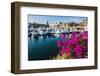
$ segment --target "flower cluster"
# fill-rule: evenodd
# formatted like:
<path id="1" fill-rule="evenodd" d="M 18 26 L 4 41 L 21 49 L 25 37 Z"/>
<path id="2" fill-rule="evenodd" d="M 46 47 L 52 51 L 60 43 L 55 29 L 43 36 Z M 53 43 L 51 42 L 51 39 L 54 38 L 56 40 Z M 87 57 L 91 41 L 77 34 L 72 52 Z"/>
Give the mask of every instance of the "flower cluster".
<path id="1" fill-rule="evenodd" d="M 88 45 L 88 32 L 86 31 L 82 32 L 78 33 L 80 32 L 72 32 L 68 37 L 66 34 L 62 34 L 61 37 L 61 39 L 57 41 L 57 46 L 58 46 L 60 51 L 59 54 L 61 56 L 65 55 L 63 56 L 67 55 L 66 56 L 65 60 L 67 58 L 86 58 L 87 57 Z"/>

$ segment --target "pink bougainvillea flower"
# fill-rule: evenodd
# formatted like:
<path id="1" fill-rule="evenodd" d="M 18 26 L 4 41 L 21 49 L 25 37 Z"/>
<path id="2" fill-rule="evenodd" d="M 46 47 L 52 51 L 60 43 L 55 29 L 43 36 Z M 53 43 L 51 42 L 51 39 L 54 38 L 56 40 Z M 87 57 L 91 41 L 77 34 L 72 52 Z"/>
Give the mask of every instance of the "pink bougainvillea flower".
<path id="1" fill-rule="evenodd" d="M 68 46 L 63 45 L 61 51 L 65 51 L 67 47 Z"/>
<path id="2" fill-rule="evenodd" d="M 84 49 L 81 45 L 77 45 L 75 49 L 73 50 L 76 52 L 84 51 Z"/>
<path id="3" fill-rule="evenodd" d="M 88 37 L 88 33 L 87 32 L 83 32 L 82 34 L 82 38 L 85 39 L 89 38 Z"/>
<path id="4" fill-rule="evenodd" d="M 86 31 L 78 33 L 76 32 L 72 32 L 71 35 L 72 36 L 66 37 L 66 35 L 64 34 L 61 35 L 61 40 L 59 40 L 57 41 L 57 45 L 59 48 L 60 52 L 59 52 L 61 56 L 64 54 L 68 54 L 66 55 L 71 54 L 69 55 L 71 59 L 72 58 L 81 58 L 85 57 L 85 56 L 87 53 L 88 45 L 87 47 L 88 43 L 88 32 Z"/>
<path id="5" fill-rule="evenodd" d="M 65 39 L 67 37 L 65 36 L 67 35 L 63 34 L 61 35 L 62 39 Z"/>
<path id="6" fill-rule="evenodd" d="M 85 50 L 82 46 L 78 45 L 77 45 L 75 49 L 74 47 L 74 52 L 75 50 L 76 54 L 78 57 L 83 56 L 83 55 L 85 51 Z"/>
<path id="7" fill-rule="evenodd" d="M 70 52 L 70 48 L 66 48 L 65 51 L 65 52 L 69 54 Z"/>
<path id="8" fill-rule="evenodd" d="M 57 42 L 57 46 L 60 47 L 61 47 L 63 43 L 61 42 L 63 41 L 58 40 Z"/>
<path id="9" fill-rule="evenodd" d="M 67 44 L 70 46 L 74 46 L 77 45 L 79 40 L 77 39 L 79 38 L 75 38 L 73 39 L 69 39 Z"/>
<path id="10" fill-rule="evenodd" d="M 62 51 L 66 53 L 70 53 L 70 48 L 69 48 L 66 46 L 62 46 Z"/>
<path id="11" fill-rule="evenodd" d="M 77 37 L 78 33 L 77 35 L 77 32 L 72 32 L 71 37 L 71 39 L 75 39 L 73 38 Z"/>

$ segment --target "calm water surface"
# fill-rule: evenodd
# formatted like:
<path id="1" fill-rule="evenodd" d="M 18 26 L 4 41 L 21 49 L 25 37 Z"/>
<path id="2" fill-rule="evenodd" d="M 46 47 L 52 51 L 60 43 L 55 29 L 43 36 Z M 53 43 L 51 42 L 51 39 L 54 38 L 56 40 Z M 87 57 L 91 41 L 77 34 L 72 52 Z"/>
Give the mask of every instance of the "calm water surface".
<path id="1" fill-rule="evenodd" d="M 59 48 L 57 46 L 57 40 L 60 39 L 60 34 L 59 36 L 55 35 L 57 36 L 51 35 L 53 36 L 49 36 L 45 35 L 47 36 L 39 36 L 29 37 L 28 40 L 28 60 L 31 60 L 29 61 L 34 60 L 47 60 L 51 58 L 52 56 L 56 56 L 59 52 Z"/>

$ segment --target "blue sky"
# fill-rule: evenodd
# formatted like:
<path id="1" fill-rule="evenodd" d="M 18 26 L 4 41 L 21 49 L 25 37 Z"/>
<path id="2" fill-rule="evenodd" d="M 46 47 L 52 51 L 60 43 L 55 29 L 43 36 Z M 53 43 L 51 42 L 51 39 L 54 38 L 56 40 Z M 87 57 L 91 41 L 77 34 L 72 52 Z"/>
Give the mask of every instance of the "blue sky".
<path id="1" fill-rule="evenodd" d="M 31 23 L 35 22 L 39 23 L 46 24 L 47 20 L 50 24 L 58 22 L 66 22 L 64 23 L 70 22 L 74 22 L 78 23 L 82 21 L 88 17 L 84 17 L 72 16 L 47 16 L 43 15 L 45 16 L 41 15 L 29 15 L 28 18 L 29 24 L 31 21 Z"/>

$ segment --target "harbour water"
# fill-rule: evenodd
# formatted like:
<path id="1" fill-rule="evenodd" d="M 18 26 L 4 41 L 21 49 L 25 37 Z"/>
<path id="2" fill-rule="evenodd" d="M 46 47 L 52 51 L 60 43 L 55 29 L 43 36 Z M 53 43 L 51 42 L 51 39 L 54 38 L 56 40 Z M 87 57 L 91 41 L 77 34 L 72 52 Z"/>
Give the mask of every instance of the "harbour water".
<path id="1" fill-rule="evenodd" d="M 28 37 L 28 59 L 29 61 L 36 60 L 47 60 L 51 58 L 52 56 L 56 56 L 59 52 L 59 48 L 57 46 L 57 40 L 60 39 L 60 34 L 54 34 L 50 35 L 45 35 L 41 36 L 43 35 L 40 36 L 36 36 Z"/>

